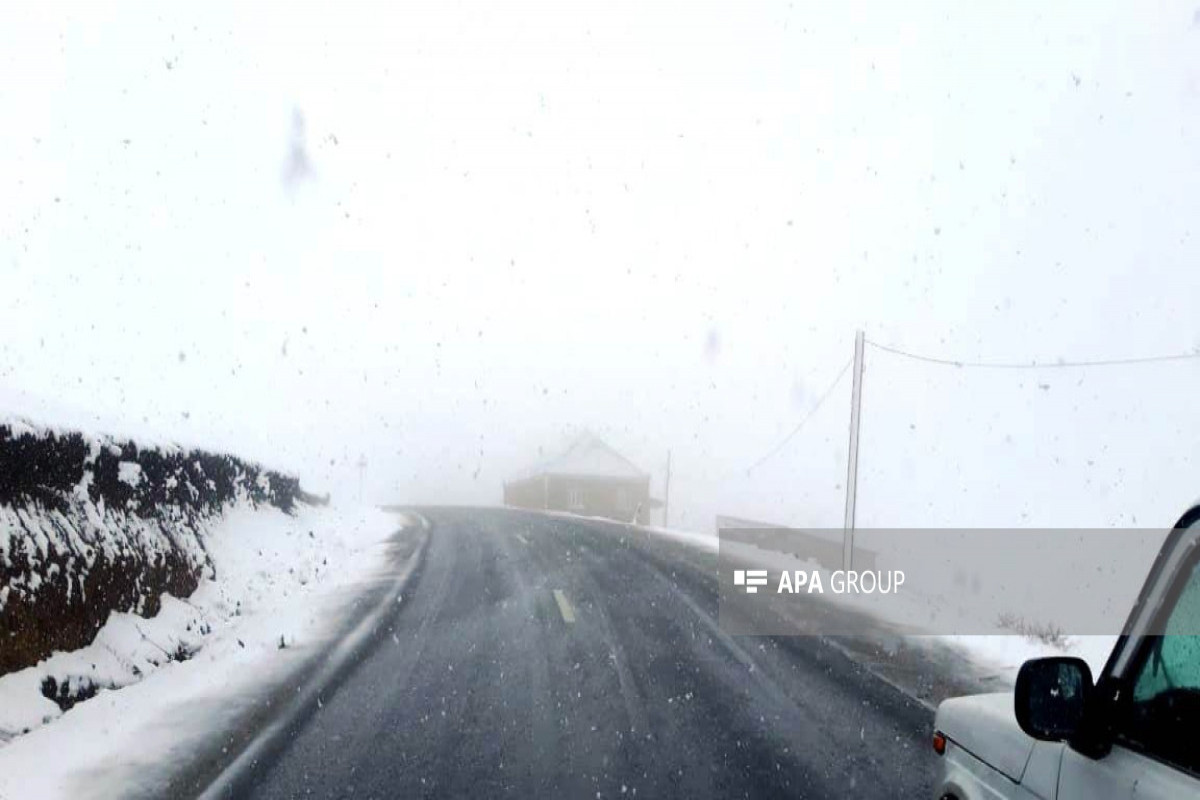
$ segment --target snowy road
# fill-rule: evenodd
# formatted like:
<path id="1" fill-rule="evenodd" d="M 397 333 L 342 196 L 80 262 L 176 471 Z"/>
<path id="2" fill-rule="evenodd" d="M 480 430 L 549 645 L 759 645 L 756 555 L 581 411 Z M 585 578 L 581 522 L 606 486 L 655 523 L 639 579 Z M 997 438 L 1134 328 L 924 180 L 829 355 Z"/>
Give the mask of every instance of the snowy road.
<path id="1" fill-rule="evenodd" d="M 387 624 L 391 629 L 313 713 L 297 721 L 269 757 L 236 777 L 225 792 L 241 797 L 417 797 L 421 796 L 690 797 L 710 796 L 903 797 L 927 795 L 932 781 L 931 712 L 847 660 L 840 652 L 813 638 L 727 638 L 718 628 L 714 555 L 614 526 L 500 510 L 424 510 L 433 526 L 424 560 Z"/>

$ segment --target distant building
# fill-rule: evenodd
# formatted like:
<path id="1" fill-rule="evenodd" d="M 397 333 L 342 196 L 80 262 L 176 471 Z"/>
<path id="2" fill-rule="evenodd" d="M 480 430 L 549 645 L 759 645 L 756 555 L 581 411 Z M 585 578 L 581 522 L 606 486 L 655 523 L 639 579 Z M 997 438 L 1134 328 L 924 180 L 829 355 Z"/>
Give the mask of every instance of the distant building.
<path id="1" fill-rule="evenodd" d="M 512 507 L 564 511 L 586 516 L 601 516 L 624 522 L 648 524 L 651 506 L 658 507 L 660 503 L 651 499 L 649 494 L 650 476 L 594 435 L 585 433 L 579 437 L 560 455 L 537 466 L 526 476 L 504 483 L 504 504 Z"/>

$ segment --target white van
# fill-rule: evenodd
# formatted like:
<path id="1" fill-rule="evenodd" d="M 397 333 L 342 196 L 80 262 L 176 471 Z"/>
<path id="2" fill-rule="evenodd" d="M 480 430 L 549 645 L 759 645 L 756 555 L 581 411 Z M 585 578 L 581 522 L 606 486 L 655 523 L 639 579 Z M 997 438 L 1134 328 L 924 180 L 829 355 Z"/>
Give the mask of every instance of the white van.
<path id="1" fill-rule="evenodd" d="M 936 711 L 933 747 L 941 756 L 941 775 L 935 796 L 941 800 L 976 800 L 980 798 L 1043 798 L 1105 800 L 1112 798 L 1200 798 L 1200 635 L 1200 533 L 1200 504 L 1181 518 L 1161 548 L 1122 633 L 1095 685 L 1087 663 L 1067 657 L 1031 659 L 1021 667 L 1014 693 L 971 696 L 944 701 Z"/>

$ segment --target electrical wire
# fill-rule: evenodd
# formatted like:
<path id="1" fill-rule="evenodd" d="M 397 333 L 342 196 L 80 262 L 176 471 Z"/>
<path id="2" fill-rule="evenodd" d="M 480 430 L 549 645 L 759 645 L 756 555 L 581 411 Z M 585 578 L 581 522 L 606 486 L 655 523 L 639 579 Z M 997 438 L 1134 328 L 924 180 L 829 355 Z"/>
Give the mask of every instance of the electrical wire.
<path id="1" fill-rule="evenodd" d="M 932 364 L 962 368 L 1003 369 L 1026 370 L 1103 367 L 1200 360 L 1200 351 L 1142 357 L 1103 359 L 1072 361 L 1059 360 L 1052 362 L 996 362 L 960 360 L 919 354 L 870 340 L 864 340 L 866 345 L 901 357 Z M 811 410 L 784 438 L 746 470 L 747 475 L 777 454 L 797 435 L 819 410 L 845 375 L 854 361 L 850 358 Z"/>
<path id="2" fill-rule="evenodd" d="M 1183 353 L 1143 357 L 1071 361 L 1037 362 L 989 362 L 957 360 L 918 354 L 869 340 L 864 340 L 867 345 L 899 356 L 928 363 L 963 368 L 1014 369 L 1082 368 L 1129 365 L 1192 360 L 1200 359 L 1200 352 Z"/>
<path id="3" fill-rule="evenodd" d="M 853 357 L 843 365 L 837 376 L 820 397 L 814 406 L 802 420 L 774 447 L 752 465 L 745 470 L 748 475 L 783 449 L 803 428 L 816 414 L 848 371 L 853 362 Z"/>

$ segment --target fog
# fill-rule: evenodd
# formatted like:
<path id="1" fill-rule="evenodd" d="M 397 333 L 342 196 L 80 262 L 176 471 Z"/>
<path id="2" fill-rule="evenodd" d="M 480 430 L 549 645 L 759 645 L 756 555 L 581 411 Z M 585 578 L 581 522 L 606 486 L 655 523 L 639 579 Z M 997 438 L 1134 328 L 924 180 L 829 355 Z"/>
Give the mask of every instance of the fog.
<path id="1" fill-rule="evenodd" d="M 1200 345 L 1200 254 L 1193 228 L 1200 191 L 1200 13 L 1182 4 L 840 4 L 440 4 L 235 7 L 7 9 L 0 12 L 0 62 L 6 75 L 0 101 L 0 386 L 186 442 L 224 448 L 297 472 L 310 489 L 354 496 L 364 455 L 364 498 L 374 502 L 499 503 L 502 480 L 589 428 L 654 476 L 656 497 L 672 451 L 672 526 L 708 530 L 717 512 L 825 527 L 841 523 L 850 379 L 774 457 L 747 471 L 801 422 L 850 357 L 856 328 L 874 342 L 953 360 L 1057 362 L 1196 352 Z M 1200 362 L 1025 371 L 938 367 L 867 348 L 859 519 L 861 525 L 1167 525 L 1198 492 Z"/>

